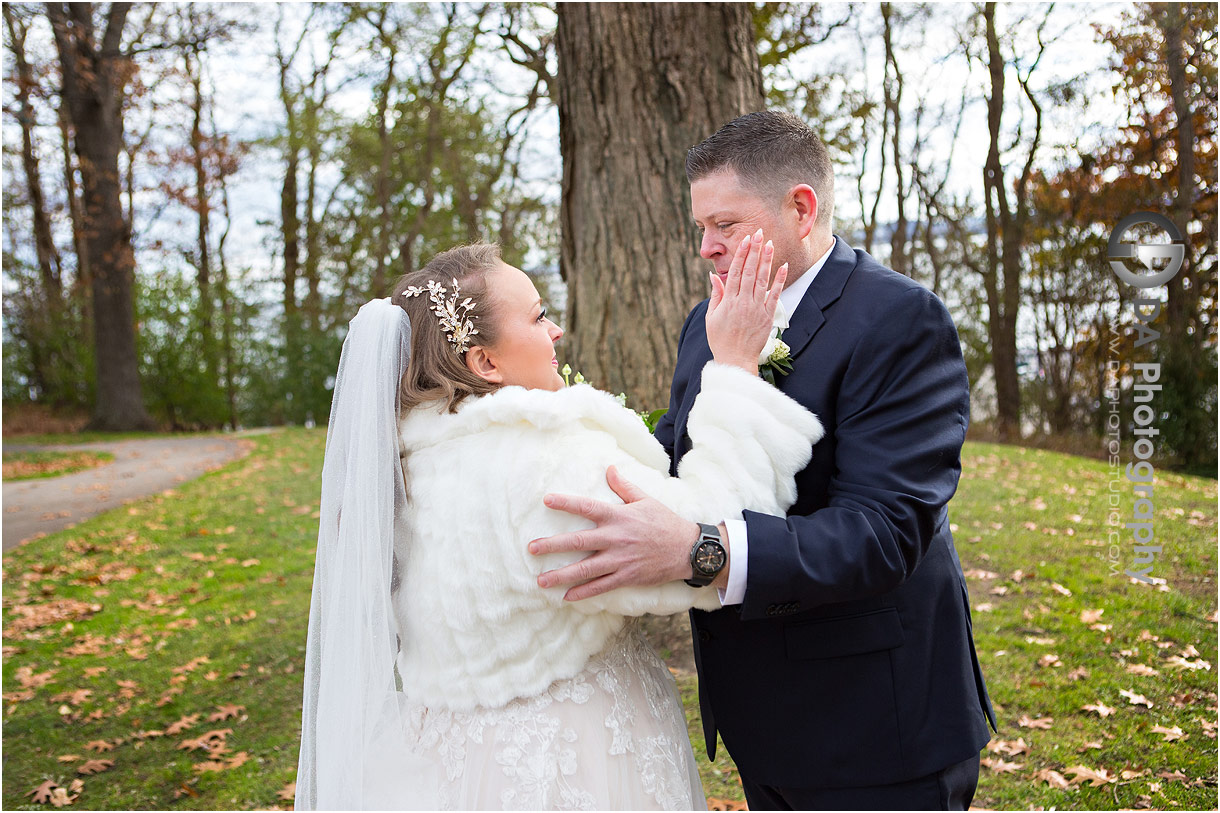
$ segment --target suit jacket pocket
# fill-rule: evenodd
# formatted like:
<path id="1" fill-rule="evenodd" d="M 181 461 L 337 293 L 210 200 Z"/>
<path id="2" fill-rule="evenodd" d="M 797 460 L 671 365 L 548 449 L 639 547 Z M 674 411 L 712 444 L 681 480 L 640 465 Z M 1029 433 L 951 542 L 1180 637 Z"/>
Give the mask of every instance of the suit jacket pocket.
<path id="1" fill-rule="evenodd" d="M 817 659 L 850 656 L 894 648 L 903 644 L 904 634 L 897 608 L 890 607 L 860 614 L 812 620 L 792 624 L 785 631 L 786 655 L 791 659 Z"/>

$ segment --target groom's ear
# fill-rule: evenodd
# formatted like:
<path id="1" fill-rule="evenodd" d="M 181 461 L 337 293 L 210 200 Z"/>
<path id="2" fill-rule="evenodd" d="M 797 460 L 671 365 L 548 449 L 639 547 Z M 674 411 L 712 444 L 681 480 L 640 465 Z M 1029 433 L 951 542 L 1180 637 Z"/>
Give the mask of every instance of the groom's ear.
<path id="1" fill-rule="evenodd" d="M 804 184 L 799 184 L 791 188 L 789 195 L 790 210 L 795 219 L 799 237 L 803 238 L 811 232 L 817 219 L 819 202 L 816 193 L 811 186 Z"/>
<path id="2" fill-rule="evenodd" d="M 493 356 L 488 352 L 487 348 L 481 345 L 476 345 L 469 348 L 465 355 L 466 366 L 473 374 L 491 383 L 503 384 L 503 374 L 496 364 Z"/>

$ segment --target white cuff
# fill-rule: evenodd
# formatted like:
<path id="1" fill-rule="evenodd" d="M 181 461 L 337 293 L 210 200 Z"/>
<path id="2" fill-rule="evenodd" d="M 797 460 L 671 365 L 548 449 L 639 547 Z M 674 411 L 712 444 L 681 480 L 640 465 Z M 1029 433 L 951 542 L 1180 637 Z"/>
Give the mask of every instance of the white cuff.
<path id="1" fill-rule="evenodd" d="M 718 591 L 722 606 L 736 605 L 743 603 L 746 586 L 748 555 L 748 535 L 746 522 L 742 520 L 727 520 L 723 521 L 726 531 L 725 547 L 729 554 L 730 572 L 726 588 Z"/>

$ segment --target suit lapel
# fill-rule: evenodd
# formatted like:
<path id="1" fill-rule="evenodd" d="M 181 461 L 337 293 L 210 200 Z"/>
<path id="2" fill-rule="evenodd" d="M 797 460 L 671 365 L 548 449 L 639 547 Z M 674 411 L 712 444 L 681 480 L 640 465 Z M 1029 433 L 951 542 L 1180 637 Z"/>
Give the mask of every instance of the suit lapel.
<path id="1" fill-rule="evenodd" d="M 805 294 L 790 320 L 790 327 L 784 331 L 782 338 L 789 345 L 791 357 L 796 357 L 808 344 L 825 323 L 824 311 L 839 298 L 856 264 L 855 252 L 841 239 L 836 238 L 830 255 Z"/>

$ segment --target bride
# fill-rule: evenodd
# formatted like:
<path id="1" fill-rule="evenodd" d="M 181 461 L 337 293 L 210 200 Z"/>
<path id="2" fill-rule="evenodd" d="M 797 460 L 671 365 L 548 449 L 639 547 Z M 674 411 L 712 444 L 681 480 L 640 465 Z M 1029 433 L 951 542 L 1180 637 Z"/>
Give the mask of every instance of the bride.
<path id="1" fill-rule="evenodd" d="M 724 283 L 716 279 L 707 325 L 712 354 L 688 426 L 693 447 L 673 479 L 668 456 L 635 414 L 590 385 L 564 386 L 553 350 L 563 331 L 550 321 L 528 276 L 503 262 L 495 245 L 453 248 L 401 280 L 391 299 L 368 302 L 352 320 L 337 374 L 324 464 L 320 526 L 307 646 L 302 739 L 297 781 L 298 809 L 699 809 L 706 808 L 674 680 L 629 617 L 720 607 L 717 590 L 674 582 L 651 588 L 625 588 L 582 602 L 565 602 L 562 589 L 539 588 L 537 575 L 580 558 L 571 554 L 532 556 L 529 540 L 586 527 L 585 519 L 544 507 L 543 495 L 558 490 L 614 501 L 605 473 L 610 466 L 688 518 L 736 518 L 744 508 L 782 515 L 795 497 L 794 479 L 823 430 L 813 415 L 757 376 L 757 358 L 769 336 L 786 266 L 769 288 L 771 247 L 744 242 Z"/>

